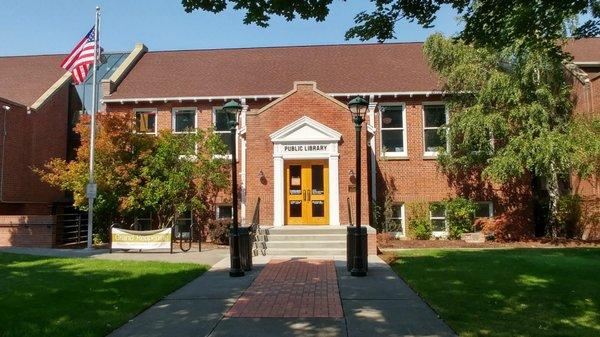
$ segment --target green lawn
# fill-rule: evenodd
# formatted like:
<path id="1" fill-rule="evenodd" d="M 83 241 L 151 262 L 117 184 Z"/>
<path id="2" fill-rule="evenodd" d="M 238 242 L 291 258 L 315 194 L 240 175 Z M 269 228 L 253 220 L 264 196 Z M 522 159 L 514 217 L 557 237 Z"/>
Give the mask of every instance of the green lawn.
<path id="1" fill-rule="evenodd" d="M 108 260 L 56 258 L 0 253 L 0 337 L 16 336 L 104 336 L 166 295 L 192 280 L 207 270 L 207 266 L 156 262 L 111 261 Z"/>
<path id="2" fill-rule="evenodd" d="M 491 250 L 410 250 L 397 253 L 398 260 L 392 264 L 393 269 L 435 309 L 446 322 L 462 336 L 600 336 L 600 249 L 513 249 Z"/>

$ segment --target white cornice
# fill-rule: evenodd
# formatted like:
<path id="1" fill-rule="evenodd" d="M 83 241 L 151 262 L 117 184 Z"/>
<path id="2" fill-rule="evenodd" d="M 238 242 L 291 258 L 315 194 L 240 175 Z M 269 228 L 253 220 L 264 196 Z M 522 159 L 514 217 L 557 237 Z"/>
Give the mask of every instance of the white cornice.
<path id="1" fill-rule="evenodd" d="M 282 94 L 258 94 L 254 95 L 239 95 L 217 96 L 192 96 L 158 97 L 114 98 L 106 98 L 101 101 L 104 103 L 139 103 L 143 102 L 145 103 L 177 101 L 177 102 L 188 101 L 218 101 L 222 100 L 225 101 L 233 99 L 245 99 L 247 100 L 270 99 L 270 100 L 279 98 L 283 96 Z M 344 97 L 348 98 L 358 96 L 371 96 L 379 98 L 386 96 L 392 97 L 405 96 L 413 97 L 414 96 L 423 96 L 428 97 L 432 95 L 443 95 L 447 93 L 443 91 L 400 91 L 396 92 L 365 92 L 343 93 L 325 93 L 328 95 L 334 97 Z"/>

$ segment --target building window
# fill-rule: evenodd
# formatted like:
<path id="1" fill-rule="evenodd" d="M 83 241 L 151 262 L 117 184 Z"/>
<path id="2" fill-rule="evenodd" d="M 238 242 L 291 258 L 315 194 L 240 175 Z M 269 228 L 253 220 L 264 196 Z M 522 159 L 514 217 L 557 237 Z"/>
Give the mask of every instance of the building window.
<path id="1" fill-rule="evenodd" d="M 430 206 L 430 219 L 432 226 L 433 236 L 443 236 L 447 234 L 447 230 L 445 209 L 444 205 L 440 203 L 431 203 Z"/>
<path id="2" fill-rule="evenodd" d="M 404 104 L 399 104 L 397 105 L 388 105 L 380 107 L 381 142 L 381 149 L 382 155 L 392 157 L 397 156 L 406 156 L 407 154 L 406 141 L 406 120 Z"/>
<path id="3" fill-rule="evenodd" d="M 231 133 L 230 128 L 228 124 L 228 120 L 227 116 L 223 112 L 221 108 L 215 108 L 213 114 L 214 128 L 214 132 L 219 135 L 223 143 L 227 145 L 227 154 L 229 155 L 231 154 L 230 150 L 231 142 Z"/>
<path id="4" fill-rule="evenodd" d="M 176 225 L 181 229 L 186 229 L 190 227 L 194 223 L 193 219 L 193 215 L 191 210 L 189 210 L 183 212 L 179 214 L 176 221 Z"/>
<path id="5" fill-rule="evenodd" d="M 383 156 L 396 157 L 401 157 L 406 156 L 406 115 L 403 103 L 397 105 L 386 105 L 379 108 L 380 113 L 381 137 L 381 153 Z"/>
<path id="6" fill-rule="evenodd" d="M 475 218 L 492 218 L 493 216 L 493 203 L 491 202 L 477 202 L 476 205 Z"/>
<path id="7" fill-rule="evenodd" d="M 230 219 L 233 217 L 232 210 L 232 206 L 230 205 L 217 205 L 216 212 L 216 219 Z"/>
<path id="8" fill-rule="evenodd" d="M 174 108 L 173 111 L 173 133 L 184 133 L 195 132 L 196 126 L 196 108 Z"/>
<path id="9" fill-rule="evenodd" d="M 156 134 L 157 129 L 156 126 L 156 117 L 157 113 L 155 109 L 135 109 L 136 127 L 136 132 L 140 133 L 151 134 Z"/>
<path id="10" fill-rule="evenodd" d="M 440 147 L 446 147 L 446 141 L 443 136 L 441 136 L 439 131 L 448 122 L 446 106 L 443 104 L 427 104 L 423 103 L 424 121 L 424 154 L 427 156 L 436 156 Z"/>
<path id="11" fill-rule="evenodd" d="M 391 215 L 388 222 L 388 232 L 394 233 L 396 237 L 401 237 L 405 236 L 404 213 L 404 204 L 400 203 L 391 205 Z"/>

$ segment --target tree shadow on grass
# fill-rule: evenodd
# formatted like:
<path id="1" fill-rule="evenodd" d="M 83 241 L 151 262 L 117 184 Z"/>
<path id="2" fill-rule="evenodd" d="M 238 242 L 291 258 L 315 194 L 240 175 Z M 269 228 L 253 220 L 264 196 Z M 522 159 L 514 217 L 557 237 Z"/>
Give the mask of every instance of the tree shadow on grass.
<path id="1" fill-rule="evenodd" d="M 511 250 L 428 250 L 399 253 L 399 258 L 392 265 L 395 271 L 402 277 L 462 336 L 600 336 L 600 249 L 515 249 Z"/>
<path id="2" fill-rule="evenodd" d="M 207 270 L 207 266 L 154 262 L 114 261 L 87 259 L 71 259 L 33 256 L 1 253 L 0 261 L 0 336 L 103 336 L 126 322 L 135 315 L 173 291 L 194 279 Z"/>

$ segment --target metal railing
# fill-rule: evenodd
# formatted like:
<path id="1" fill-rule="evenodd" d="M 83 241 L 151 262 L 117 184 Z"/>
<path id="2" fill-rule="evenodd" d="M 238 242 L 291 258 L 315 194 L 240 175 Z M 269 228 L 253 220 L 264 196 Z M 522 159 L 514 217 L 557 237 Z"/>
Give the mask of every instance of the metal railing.
<path id="1" fill-rule="evenodd" d="M 79 245 L 87 242 L 88 223 L 87 214 L 79 213 L 74 213 L 72 214 L 60 214 L 56 215 L 57 233 L 57 244 L 62 245 L 73 245 L 71 244 Z"/>
<path id="2" fill-rule="evenodd" d="M 352 226 L 353 226 L 352 215 L 352 205 L 351 207 L 350 197 L 348 197 L 347 200 L 348 215 L 349 219 L 349 225 Z"/>
<path id="3" fill-rule="evenodd" d="M 260 204 L 261 200 L 260 197 L 259 197 L 256 202 L 253 214 L 251 225 L 253 231 L 257 230 L 259 228 L 260 216 Z"/>

